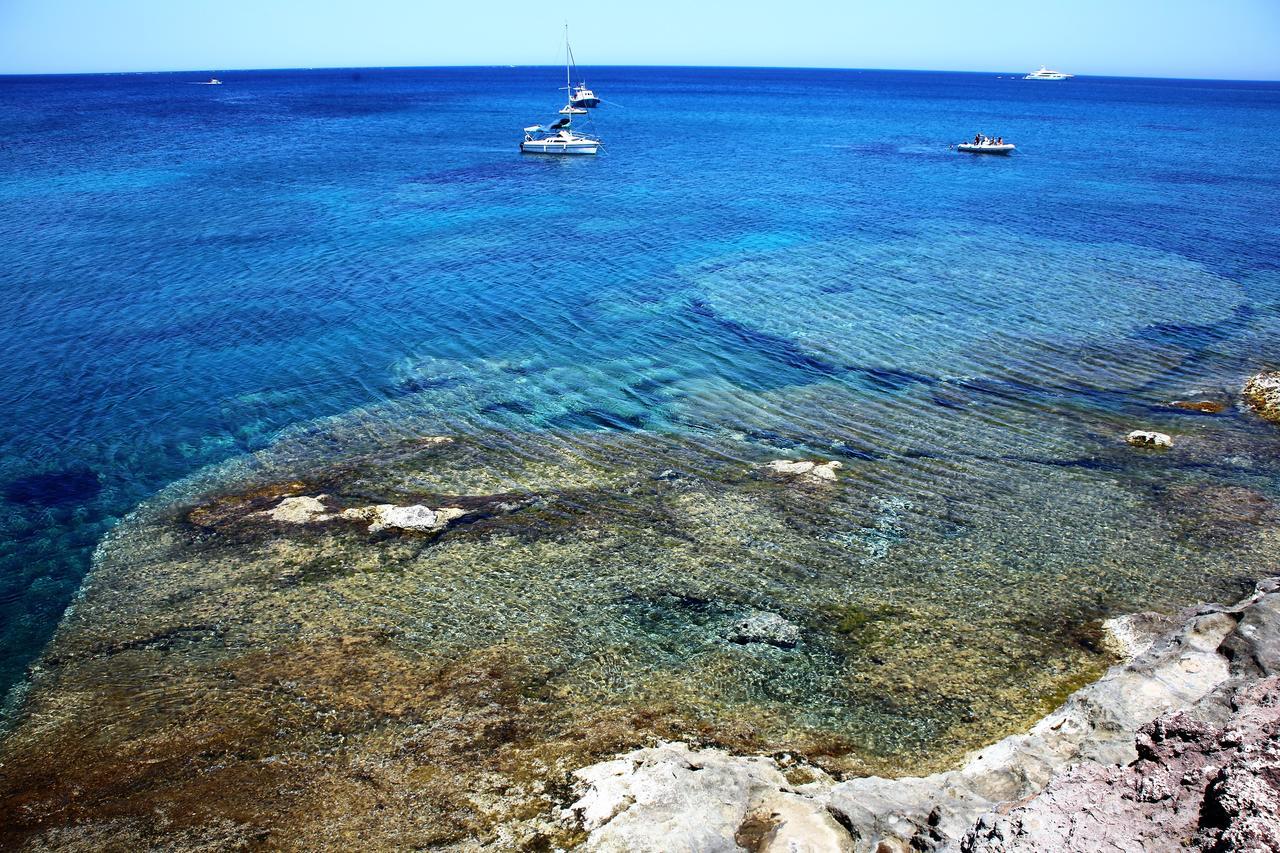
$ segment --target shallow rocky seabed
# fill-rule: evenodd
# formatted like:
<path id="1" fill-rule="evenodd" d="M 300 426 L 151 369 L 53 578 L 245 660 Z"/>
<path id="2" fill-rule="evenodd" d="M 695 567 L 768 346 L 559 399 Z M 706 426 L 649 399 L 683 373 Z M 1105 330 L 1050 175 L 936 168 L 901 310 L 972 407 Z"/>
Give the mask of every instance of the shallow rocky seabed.
<path id="1" fill-rule="evenodd" d="M 564 818 L 574 770 L 661 738 L 755 754 L 786 754 L 836 777 L 943 770 L 973 748 L 1026 728 L 1115 660 L 1101 645 L 1103 617 L 1237 595 L 1280 568 L 1274 428 L 1240 408 L 1219 416 L 1169 409 L 1175 446 L 1159 452 L 1125 445 L 1126 419 L 1091 411 L 1057 420 L 1017 399 L 934 385 L 921 393 L 952 395 L 952 415 L 902 427 L 893 447 L 851 449 L 861 438 L 856 399 L 819 385 L 788 390 L 787 409 L 821 404 L 826 423 L 851 423 L 850 433 L 822 438 L 768 425 L 768 398 L 752 430 L 687 433 L 626 432 L 437 434 L 424 411 L 363 411 L 287 435 L 271 448 L 177 484 L 130 517 L 100 545 L 95 570 L 15 706 L 0 773 L 5 843 L 55 847 L 439 846 L 543 849 L 582 842 L 582 826 Z M 840 461 L 823 471 L 769 461 Z M 431 508 L 379 515 L 373 506 Z M 716 393 L 684 406 L 715 409 Z"/>

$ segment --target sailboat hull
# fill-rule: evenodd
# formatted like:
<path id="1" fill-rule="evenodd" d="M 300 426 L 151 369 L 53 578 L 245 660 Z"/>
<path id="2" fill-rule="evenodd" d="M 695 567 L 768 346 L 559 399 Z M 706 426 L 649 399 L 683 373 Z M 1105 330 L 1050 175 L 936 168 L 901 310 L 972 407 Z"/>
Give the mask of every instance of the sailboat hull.
<path id="1" fill-rule="evenodd" d="M 592 141 L 568 142 L 556 140 L 529 140 L 521 143 L 520 152 L 530 154 L 573 155 L 595 155 L 598 151 L 599 143 Z"/>

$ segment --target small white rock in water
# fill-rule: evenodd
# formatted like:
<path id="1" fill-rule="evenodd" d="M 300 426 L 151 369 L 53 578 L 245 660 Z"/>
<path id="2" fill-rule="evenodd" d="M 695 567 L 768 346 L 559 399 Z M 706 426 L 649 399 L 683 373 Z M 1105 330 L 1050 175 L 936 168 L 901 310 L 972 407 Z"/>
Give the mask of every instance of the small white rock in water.
<path id="1" fill-rule="evenodd" d="M 327 520 L 332 517 L 322 500 L 326 495 L 321 495 L 317 497 L 303 496 L 284 497 L 274 508 L 261 514 L 270 517 L 273 521 L 298 524 L 302 524 Z"/>
<path id="2" fill-rule="evenodd" d="M 1172 446 L 1173 442 L 1171 436 L 1159 432 L 1143 430 L 1134 430 L 1127 435 L 1125 440 L 1129 444 L 1134 446 L 1155 447 L 1167 448 Z"/>
<path id="3" fill-rule="evenodd" d="M 449 523 L 465 514 L 464 510 L 457 508 L 442 508 L 437 511 L 422 505 L 399 506 L 385 504 L 345 510 L 342 514 L 343 518 L 370 521 L 369 533 L 374 533 L 390 528 L 408 530 L 432 530 L 441 529 Z"/>
<path id="4" fill-rule="evenodd" d="M 727 637 L 731 642 L 743 644 L 754 643 L 761 643 L 783 648 L 792 648 L 799 642 L 801 635 L 799 627 L 777 614 L 765 611 L 751 611 L 735 621 L 730 627 Z"/>
<path id="5" fill-rule="evenodd" d="M 766 463 L 765 467 L 774 473 L 791 476 L 805 476 L 815 479 L 827 481 L 833 481 L 837 480 L 835 470 L 843 467 L 841 462 L 834 460 L 823 463 L 817 463 L 810 461 L 774 460 Z"/>
<path id="6" fill-rule="evenodd" d="M 833 481 L 837 480 L 835 470 L 843 467 L 841 462 L 833 460 L 822 464 L 815 465 L 813 469 L 809 472 L 812 477 L 824 480 Z"/>

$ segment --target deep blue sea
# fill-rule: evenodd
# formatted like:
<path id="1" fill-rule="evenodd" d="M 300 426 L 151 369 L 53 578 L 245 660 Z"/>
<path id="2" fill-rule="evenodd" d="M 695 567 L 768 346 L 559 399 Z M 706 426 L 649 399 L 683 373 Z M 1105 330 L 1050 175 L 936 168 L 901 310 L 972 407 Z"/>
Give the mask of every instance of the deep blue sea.
<path id="1" fill-rule="evenodd" d="M 0 78 L 0 690 L 12 684 L 48 638 L 85 573 L 97 539 L 144 498 L 205 466 L 264 447 L 286 428 L 415 394 L 456 431 L 715 430 L 831 433 L 820 401 L 835 388 L 859 401 L 859 422 L 841 424 L 842 450 L 859 459 L 929 442 L 958 468 L 973 447 L 1017 446 L 1042 427 L 1084 412 L 1122 426 L 1166 423 L 1153 406 L 1171 396 L 1232 387 L 1252 371 L 1280 362 L 1280 84 L 1095 78 L 1043 84 L 1004 74 L 692 68 L 588 68 L 588 82 L 607 100 L 588 123 L 607 145 L 598 158 L 537 158 L 518 153 L 521 127 L 555 117 L 557 68 L 224 72 L 224 86 L 195 85 L 202 73 Z M 1035 402 L 1016 423 L 1003 418 L 988 436 L 946 431 L 958 404 L 949 388 Z M 947 149 L 980 131 L 1018 144 L 1010 158 L 964 156 Z M 1252 488 L 1276 488 L 1274 469 L 1254 469 Z M 950 477 L 935 457 L 928 476 Z"/>

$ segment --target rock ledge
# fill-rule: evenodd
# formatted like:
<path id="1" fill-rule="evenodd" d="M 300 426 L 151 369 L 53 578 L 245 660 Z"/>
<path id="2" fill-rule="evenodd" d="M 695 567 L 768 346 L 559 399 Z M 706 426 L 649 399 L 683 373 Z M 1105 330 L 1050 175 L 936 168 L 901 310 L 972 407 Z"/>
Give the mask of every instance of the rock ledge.
<path id="1" fill-rule="evenodd" d="M 576 771 L 576 801 L 564 815 L 589 835 L 584 849 L 599 851 L 758 851 L 762 853 L 938 851 L 990 851 L 1096 850 L 1103 839 L 1121 849 L 1176 850 L 1194 841 L 1203 850 L 1280 850 L 1280 833 L 1275 818 L 1280 799 L 1280 583 L 1270 579 L 1233 607 L 1210 605 L 1185 611 L 1168 629 L 1168 617 L 1135 616 L 1112 627 L 1125 648 L 1137 654 L 1076 693 L 1025 734 L 1011 736 L 972 754 L 959 769 L 922 777 L 852 779 L 837 783 L 815 768 L 803 768 L 810 783 L 791 785 L 776 760 L 666 743 Z"/>

